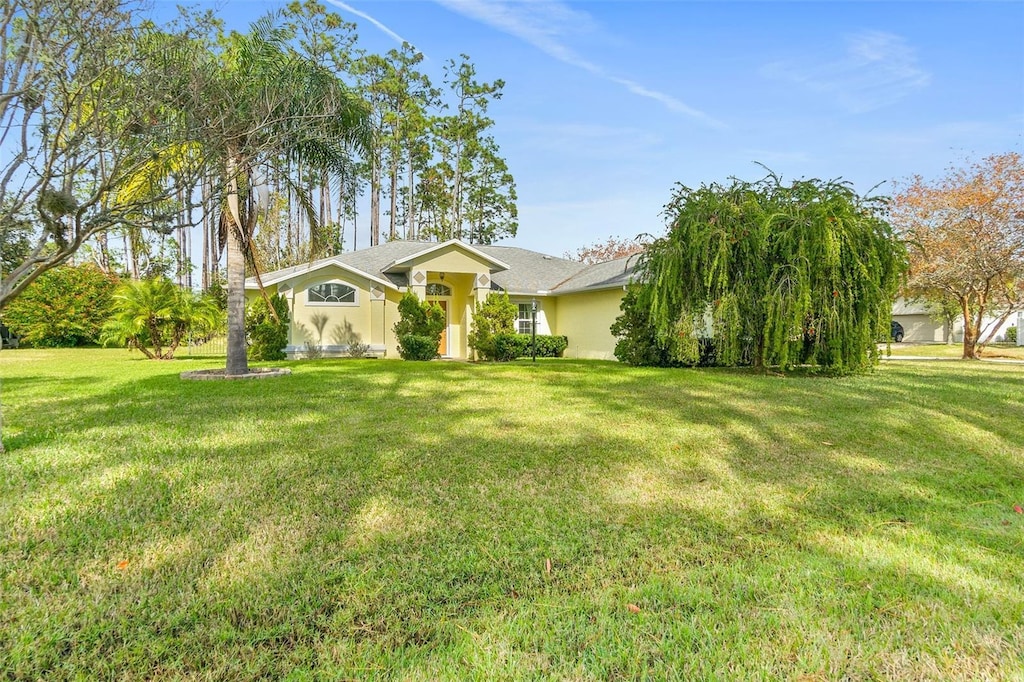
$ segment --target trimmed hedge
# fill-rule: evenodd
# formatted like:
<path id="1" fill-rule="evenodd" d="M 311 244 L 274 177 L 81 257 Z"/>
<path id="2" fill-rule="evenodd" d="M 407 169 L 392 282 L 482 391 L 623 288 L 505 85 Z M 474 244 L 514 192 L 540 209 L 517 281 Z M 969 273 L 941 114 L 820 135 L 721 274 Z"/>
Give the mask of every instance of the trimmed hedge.
<path id="1" fill-rule="evenodd" d="M 503 333 L 494 335 L 495 359 L 499 361 L 509 361 L 522 357 L 529 357 L 533 355 L 531 349 L 533 336 L 529 334 Z M 562 353 L 567 347 L 568 341 L 566 336 L 536 335 L 536 357 L 560 357 Z"/>
<path id="2" fill-rule="evenodd" d="M 398 305 L 400 320 L 392 327 L 398 342 L 399 355 L 405 360 L 431 360 L 437 357 L 440 338 L 445 327 L 445 314 L 442 308 L 435 303 L 422 301 L 410 290 L 403 296 Z"/>
<path id="3" fill-rule="evenodd" d="M 398 337 L 399 351 L 401 357 L 405 360 L 431 360 L 438 357 L 438 346 L 439 342 L 437 338 L 433 336 L 414 334 L 407 334 Z"/>

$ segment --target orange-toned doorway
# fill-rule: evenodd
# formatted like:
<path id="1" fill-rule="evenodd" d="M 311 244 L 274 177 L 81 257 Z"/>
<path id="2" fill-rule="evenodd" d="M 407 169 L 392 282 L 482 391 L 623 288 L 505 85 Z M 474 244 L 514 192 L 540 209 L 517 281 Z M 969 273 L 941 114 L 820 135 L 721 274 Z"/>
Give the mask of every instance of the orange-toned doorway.
<path id="1" fill-rule="evenodd" d="M 439 355 L 444 356 L 448 356 L 448 302 L 445 300 L 438 300 L 433 302 L 441 307 L 444 311 L 445 326 L 441 334 L 438 350 Z"/>

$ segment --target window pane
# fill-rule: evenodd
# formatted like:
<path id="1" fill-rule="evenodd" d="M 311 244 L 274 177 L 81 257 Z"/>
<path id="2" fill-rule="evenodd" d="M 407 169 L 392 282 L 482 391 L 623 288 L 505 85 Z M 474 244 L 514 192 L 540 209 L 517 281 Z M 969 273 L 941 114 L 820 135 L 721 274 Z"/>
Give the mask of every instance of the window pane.
<path id="1" fill-rule="evenodd" d="M 528 334 L 532 333 L 532 305 L 528 303 L 520 303 L 518 306 L 517 332 L 523 334 Z"/>
<path id="2" fill-rule="evenodd" d="M 426 295 L 431 296 L 451 296 L 451 288 L 446 285 L 435 283 L 428 283 L 426 286 Z"/>
<path id="3" fill-rule="evenodd" d="M 309 288 L 307 294 L 309 302 L 336 303 L 355 303 L 355 298 L 356 290 L 350 286 L 338 283 L 324 283 Z"/>

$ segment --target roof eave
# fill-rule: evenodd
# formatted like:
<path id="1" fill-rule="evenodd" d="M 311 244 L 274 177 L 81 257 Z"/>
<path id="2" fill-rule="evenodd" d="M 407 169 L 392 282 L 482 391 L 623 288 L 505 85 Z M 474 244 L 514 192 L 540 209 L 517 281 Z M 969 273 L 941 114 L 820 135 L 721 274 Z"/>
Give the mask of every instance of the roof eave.
<path id="1" fill-rule="evenodd" d="M 341 269 L 379 284 L 396 291 L 401 291 L 400 287 L 389 281 L 370 274 L 334 259 L 330 259 L 314 267 L 294 271 L 289 273 L 262 279 L 262 287 L 271 286 L 301 276 L 313 273 L 333 265 Z M 259 290 L 260 286 L 254 280 L 251 284 L 249 280 L 254 278 L 246 278 L 245 290 Z"/>

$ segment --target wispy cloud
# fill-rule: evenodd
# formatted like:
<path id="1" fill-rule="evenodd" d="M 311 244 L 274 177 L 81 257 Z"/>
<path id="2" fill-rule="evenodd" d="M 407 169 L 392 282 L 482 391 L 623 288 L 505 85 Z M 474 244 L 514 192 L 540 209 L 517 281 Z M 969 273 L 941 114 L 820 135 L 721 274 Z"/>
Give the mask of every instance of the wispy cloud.
<path id="1" fill-rule="evenodd" d="M 846 54 L 836 60 L 823 63 L 810 57 L 795 61 L 774 62 L 763 67 L 762 72 L 766 76 L 803 85 L 811 90 L 833 96 L 842 107 L 853 113 L 863 113 L 887 106 L 928 85 L 931 79 L 930 74 L 919 66 L 915 50 L 900 36 L 878 31 L 870 31 L 848 37 L 846 41 Z"/>
<path id="2" fill-rule="evenodd" d="M 532 144 L 541 149 L 545 159 L 550 157 L 600 159 L 615 161 L 623 168 L 625 158 L 632 159 L 638 157 L 648 159 L 651 154 L 662 149 L 665 141 L 662 137 L 649 129 L 634 127 L 620 127 L 582 123 L 559 123 L 551 124 L 538 121 L 529 121 L 516 126 Z"/>
<path id="3" fill-rule="evenodd" d="M 398 34 L 377 19 L 370 15 L 354 8 L 347 4 L 338 0 L 325 0 L 329 3 L 349 13 L 364 19 L 400 44 L 407 42 Z"/>
<path id="4" fill-rule="evenodd" d="M 649 88 L 631 79 L 620 77 L 582 56 L 566 44 L 567 38 L 590 31 L 596 27 L 590 15 L 573 9 L 559 0 L 531 0 L 526 2 L 510 0 L 434 0 L 445 8 L 520 39 L 558 60 L 621 86 L 635 95 L 657 101 L 672 111 L 685 115 L 713 128 L 726 128 L 722 122 L 666 93 Z"/>

